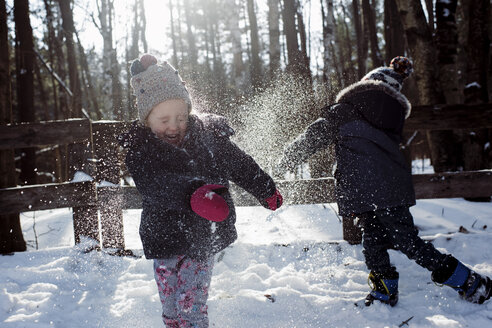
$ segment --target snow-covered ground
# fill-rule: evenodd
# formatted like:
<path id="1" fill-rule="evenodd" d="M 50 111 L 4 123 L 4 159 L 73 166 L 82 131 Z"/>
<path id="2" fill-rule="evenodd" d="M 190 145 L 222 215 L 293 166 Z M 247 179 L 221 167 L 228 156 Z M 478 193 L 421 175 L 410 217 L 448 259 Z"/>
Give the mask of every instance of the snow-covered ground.
<path id="1" fill-rule="evenodd" d="M 429 273 L 397 252 L 391 252 L 392 259 L 400 271 L 400 301 L 394 309 L 380 303 L 367 308 L 353 305 L 366 296 L 369 289 L 361 246 L 351 246 L 342 240 L 342 227 L 335 213 L 337 207 L 333 204 L 286 206 L 274 213 L 260 207 L 239 208 L 237 226 L 239 233 L 238 241 L 217 257 L 208 304 L 211 327 L 321 327 L 397 327 L 409 319 L 408 327 L 492 327 L 492 300 L 483 305 L 470 304 L 461 300 L 451 288 L 437 286 L 431 282 Z M 2 257 L 0 275 L 0 327 L 161 327 L 160 305 L 152 271 L 152 262 L 144 258 L 118 257 L 95 251 L 84 254 L 81 247 L 73 245 L 73 233 L 70 209 L 22 213 L 22 224 L 25 237 L 29 244 L 28 252 Z M 423 237 L 430 240 L 442 251 L 452 253 L 478 272 L 492 276 L 492 204 L 467 202 L 461 199 L 420 200 L 411 210 Z M 126 246 L 141 255 L 141 246 L 137 232 L 140 210 L 124 212 Z M 470 233 L 458 232 L 461 225 Z"/>

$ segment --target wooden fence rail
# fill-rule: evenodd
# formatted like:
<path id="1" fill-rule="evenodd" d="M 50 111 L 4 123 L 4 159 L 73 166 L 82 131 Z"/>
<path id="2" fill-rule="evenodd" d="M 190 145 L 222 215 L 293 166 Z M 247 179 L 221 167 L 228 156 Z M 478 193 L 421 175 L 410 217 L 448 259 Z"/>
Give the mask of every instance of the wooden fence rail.
<path id="1" fill-rule="evenodd" d="M 91 181 L 67 183 L 40 185 L 0 189 L 0 213 L 6 214 L 68 207 L 95 206 L 102 208 L 112 203 L 116 198 L 119 209 L 142 209 L 142 199 L 136 188 L 131 186 L 97 187 L 95 182 Z M 481 170 L 479 171 L 452 172 L 433 174 L 420 174 L 412 175 L 417 199 L 450 198 L 474 198 L 492 196 L 492 170 Z M 336 202 L 334 191 L 335 178 L 321 178 L 319 179 L 287 180 L 277 181 L 277 185 L 284 197 L 284 204 L 315 204 Z M 231 192 L 237 206 L 259 206 L 258 201 L 252 196 L 236 185 L 231 184 Z"/>
<path id="2" fill-rule="evenodd" d="M 127 129 L 130 123 L 109 121 L 90 122 L 86 119 L 72 119 L 64 121 L 56 121 L 0 126 L 0 149 L 10 149 L 76 143 L 92 143 L 93 156 L 98 159 L 96 167 L 95 181 L 40 185 L 0 189 L 0 213 L 5 214 L 37 210 L 73 207 L 73 216 L 75 241 L 79 243 L 81 234 L 98 240 L 101 233 L 103 247 L 124 248 L 122 213 L 122 209 L 141 208 L 141 199 L 135 187 L 97 187 L 98 182 L 107 181 L 119 186 L 120 172 L 119 148 L 116 138 L 118 134 Z M 404 131 L 485 128 L 492 128 L 492 103 L 482 105 L 430 106 L 414 107 L 410 118 L 406 122 Z M 417 198 L 487 197 L 492 195 L 492 170 L 413 175 Z M 333 178 L 290 181 L 278 181 L 278 188 L 282 191 L 286 204 L 302 204 L 329 203 L 335 201 Z M 233 184 L 231 191 L 238 206 L 257 206 L 258 202 L 251 196 Z"/>

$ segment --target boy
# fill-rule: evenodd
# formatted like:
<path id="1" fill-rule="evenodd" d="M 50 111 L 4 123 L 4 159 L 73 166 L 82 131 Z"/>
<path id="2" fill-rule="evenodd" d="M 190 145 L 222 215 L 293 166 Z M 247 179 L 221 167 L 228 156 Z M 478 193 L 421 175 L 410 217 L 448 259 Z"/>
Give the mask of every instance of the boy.
<path id="1" fill-rule="evenodd" d="M 399 275 L 395 267 L 391 265 L 387 249 L 393 248 L 400 251 L 423 267 L 432 272 L 432 280 L 439 284 L 447 285 L 457 290 L 462 298 L 471 302 L 481 304 L 492 296 L 492 281 L 472 271 L 452 256 L 443 254 L 436 250 L 433 245 L 420 239 L 408 207 L 415 205 L 415 197 L 410 170 L 399 148 L 404 121 L 410 115 L 411 105 L 405 96 L 400 92 L 404 79 L 413 72 L 412 62 L 404 57 L 396 57 L 391 62 L 390 67 L 380 67 L 370 72 L 360 81 L 341 91 L 337 96 L 335 105 L 324 108 L 322 117 L 313 123 L 286 148 L 278 169 L 280 174 L 294 170 L 296 166 L 319 150 L 334 143 L 336 148 L 337 170 L 335 174 L 337 198 L 340 215 L 356 218 L 363 229 L 363 245 L 366 264 L 370 271 L 369 279 L 372 283 L 372 290 L 366 298 L 365 305 L 370 306 L 375 300 L 394 306 L 398 300 L 398 281 Z"/>

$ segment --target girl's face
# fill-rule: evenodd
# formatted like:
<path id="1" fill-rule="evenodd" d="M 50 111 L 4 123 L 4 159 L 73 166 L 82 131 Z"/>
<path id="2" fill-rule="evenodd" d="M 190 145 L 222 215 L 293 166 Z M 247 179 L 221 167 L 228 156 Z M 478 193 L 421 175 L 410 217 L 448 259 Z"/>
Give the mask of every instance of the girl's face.
<path id="1" fill-rule="evenodd" d="M 183 99 L 171 99 L 160 103 L 153 108 L 147 118 L 146 124 L 158 138 L 176 146 L 179 146 L 186 134 L 188 123 L 189 114 L 188 111 L 188 106 Z"/>

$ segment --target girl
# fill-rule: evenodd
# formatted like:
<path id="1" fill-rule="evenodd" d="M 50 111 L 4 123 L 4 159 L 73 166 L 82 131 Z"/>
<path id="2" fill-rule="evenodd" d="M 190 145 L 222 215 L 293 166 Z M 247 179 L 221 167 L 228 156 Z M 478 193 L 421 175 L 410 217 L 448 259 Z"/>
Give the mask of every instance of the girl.
<path id="1" fill-rule="evenodd" d="M 147 54 L 132 63 L 131 70 L 132 75 L 131 84 L 137 99 L 139 121 L 134 123 L 130 131 L 120 137 L 121 144 L 128 149 L 126 164 L 142 197 L 143 207 L 139 231 L 146 259 L 154 259 L 154 272 L 163 309 L 163 321 L 167 327 L 208 327 L 207 300 L 212 271 L 214 255 L 235 241 L 237 237 L 235 226 L 235 208 L 228 190 L 230 180 L 255 196 L 263 206 L 275 211 L 282 203 L 282 198 L 270 176 L 260 169 L 256 162 L 229 139 L 234 133 L 223 117 L 212 115 L 199 116 L 191 113 L 191 99 L 177 71 L 169 63 L 158 64 L 155 57 Z"/>

